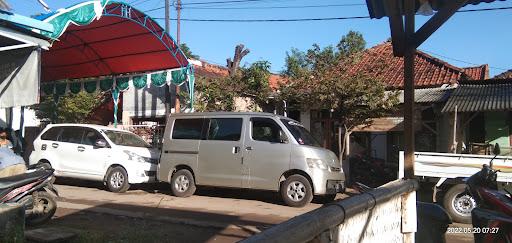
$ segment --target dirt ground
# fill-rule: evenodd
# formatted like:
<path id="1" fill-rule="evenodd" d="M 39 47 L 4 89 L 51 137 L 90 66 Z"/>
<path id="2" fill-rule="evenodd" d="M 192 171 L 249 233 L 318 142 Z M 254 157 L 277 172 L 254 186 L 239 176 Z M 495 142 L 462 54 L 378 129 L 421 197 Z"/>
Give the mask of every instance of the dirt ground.
<path id="1" fill-rule="evenodd" d="M 41 227 L 59 227 L 66 231 L 71 231 L 76 233 L 77 237 L 70 241 L 70 243 L 85 243 L 93 242 L 97 243 L 116 242 L 201 242 L 236 242 L 252 235 L 255 233 L 249 230 L 229 228 L 223 229 L 207 227 L 199 227 L 182 224 L 176 224 L 165 222 L 99 213 L 84 211 L 65 209 L 60 208 L 57 212 L 55 217 L 50 223 Z"/>
<path id="2" fill-rule="evenodd" d="M 57 180 L 57 187 L 61 196 L 58 201 L 58 210 L 51 222 L 41 227 L 58 227 L 65 231 L 72 231 L 77 233 L 77 237 L 70 242 L 222 242 L 236 242 L 296 216 L 323 206 L 317 200 L 303 208 L 292 208 L 284 205 L 276 193 L 228 189 L 210 188 L 200 188 L 194 196 L 187 198 L 179 198 L 171 196 L 166 184 L 159 184 L 136 186 L 126 193 L 118 194 L 106 191 L 101 183 L 96 183 L 71 180 Z M 446 242 L 451 243 L 473 242 L 473 235 L 461 234 L 446 234 Z M 341 200 L 349 195 L 338 194 L 337 200 Z M 469 227 L 469 225 L 454 224 L 450 227 Z"/>

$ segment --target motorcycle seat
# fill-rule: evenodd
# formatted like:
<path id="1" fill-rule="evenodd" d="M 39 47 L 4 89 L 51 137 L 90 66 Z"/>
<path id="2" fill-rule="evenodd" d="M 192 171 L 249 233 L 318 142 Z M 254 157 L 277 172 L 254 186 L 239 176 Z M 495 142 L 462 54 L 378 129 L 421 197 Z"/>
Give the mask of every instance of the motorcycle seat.
<path id="1" fill-rule="evenodd" d="M 31 183 L 40 179 L 45 178 L 49 176 L 54 172 L 50 170 L 35 170 L 37 171 L 17 175 L 8 177 L 0 178 L 0 190 L 1 190 L 14 187 L 18 187 Z"/>

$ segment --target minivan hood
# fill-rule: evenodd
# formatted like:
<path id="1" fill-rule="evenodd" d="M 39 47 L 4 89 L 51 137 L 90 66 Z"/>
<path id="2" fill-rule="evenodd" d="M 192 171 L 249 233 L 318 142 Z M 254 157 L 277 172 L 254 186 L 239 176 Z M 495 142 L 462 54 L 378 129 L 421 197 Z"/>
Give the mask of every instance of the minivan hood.
<path id="1" fill-rule="evenodd" d="M 125 150 L 132 152 L 140 156 L 153 159 L 159 159 L 160 155 L 160 153 L 158 149 L 153 148 L 137 147 L 125 146 L 121 146 L 117 145 L 120 149 L 124 151 Z"/>

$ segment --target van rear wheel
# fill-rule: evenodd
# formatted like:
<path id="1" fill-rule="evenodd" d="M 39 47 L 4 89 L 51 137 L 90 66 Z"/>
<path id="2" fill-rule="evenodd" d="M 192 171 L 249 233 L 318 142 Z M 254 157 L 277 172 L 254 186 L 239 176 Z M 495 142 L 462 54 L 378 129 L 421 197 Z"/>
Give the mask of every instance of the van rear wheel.
<path id="1" fill-rule="evenodd" d="M 303 207 L 312 201 L 313 197 L 312 187 L 310 183 L 304 176 L 300 175 L 292 175 L 285 180 L 281 185 L 280 192 L 282 198 L 286 205 L 293 207 Z"/>
<path id="2" fill-rule="evenodd" d="M 174 174 L 171 179 L 171 190 L 173 194 L 174 195 L 178 197 L 188 197 L 194 194 L 196 190 L 195 182 L 192 174 L 189 170 L 183 169 L 182 169 L 174 173 Z"/>

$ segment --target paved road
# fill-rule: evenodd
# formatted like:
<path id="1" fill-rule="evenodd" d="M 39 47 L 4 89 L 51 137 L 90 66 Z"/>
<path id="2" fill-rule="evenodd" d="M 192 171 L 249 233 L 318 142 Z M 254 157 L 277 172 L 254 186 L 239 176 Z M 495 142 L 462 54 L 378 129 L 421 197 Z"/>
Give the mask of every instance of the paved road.
<path id="1" fill-rule="evenodd" d="M 294 208 L 283 205 L 277 193 L 262 192 L 232 189 L 200 188 L 196 194 L 188 198 L 178 198 L 170 195 L 167 184 L 156 184 L 135 187 L 126 193 L 118 194 L 105 191 L 102 184 L 81 181 L 67 180 L 58 180 L 56 186 L 60 194 L 56 216 L 50 225 L 62 226 L 81 231 L 81 236 L 94 237 L 77 242 L 85 242 L 92 241 L 101 242 L 104 236 L 114 234 L 122 236 L 134 234 L 130 239 L 136 241 L 142 237 L 146 242 L 152 242 L 146 238 L 152 236 L 154 242 L 178 242 L 182 239 L 191 242 L 234 242 L 259 232 L 273 225 L 322 206 L 323 205 L 315 202 L 303 208 Z M 472 235 L 447 235 L 447 242 L 472 242 Z M 347 196 L 339 194 L 337 201 Z M 458 227 L 464 227 L 464 225 L 454 225 Z"/>

